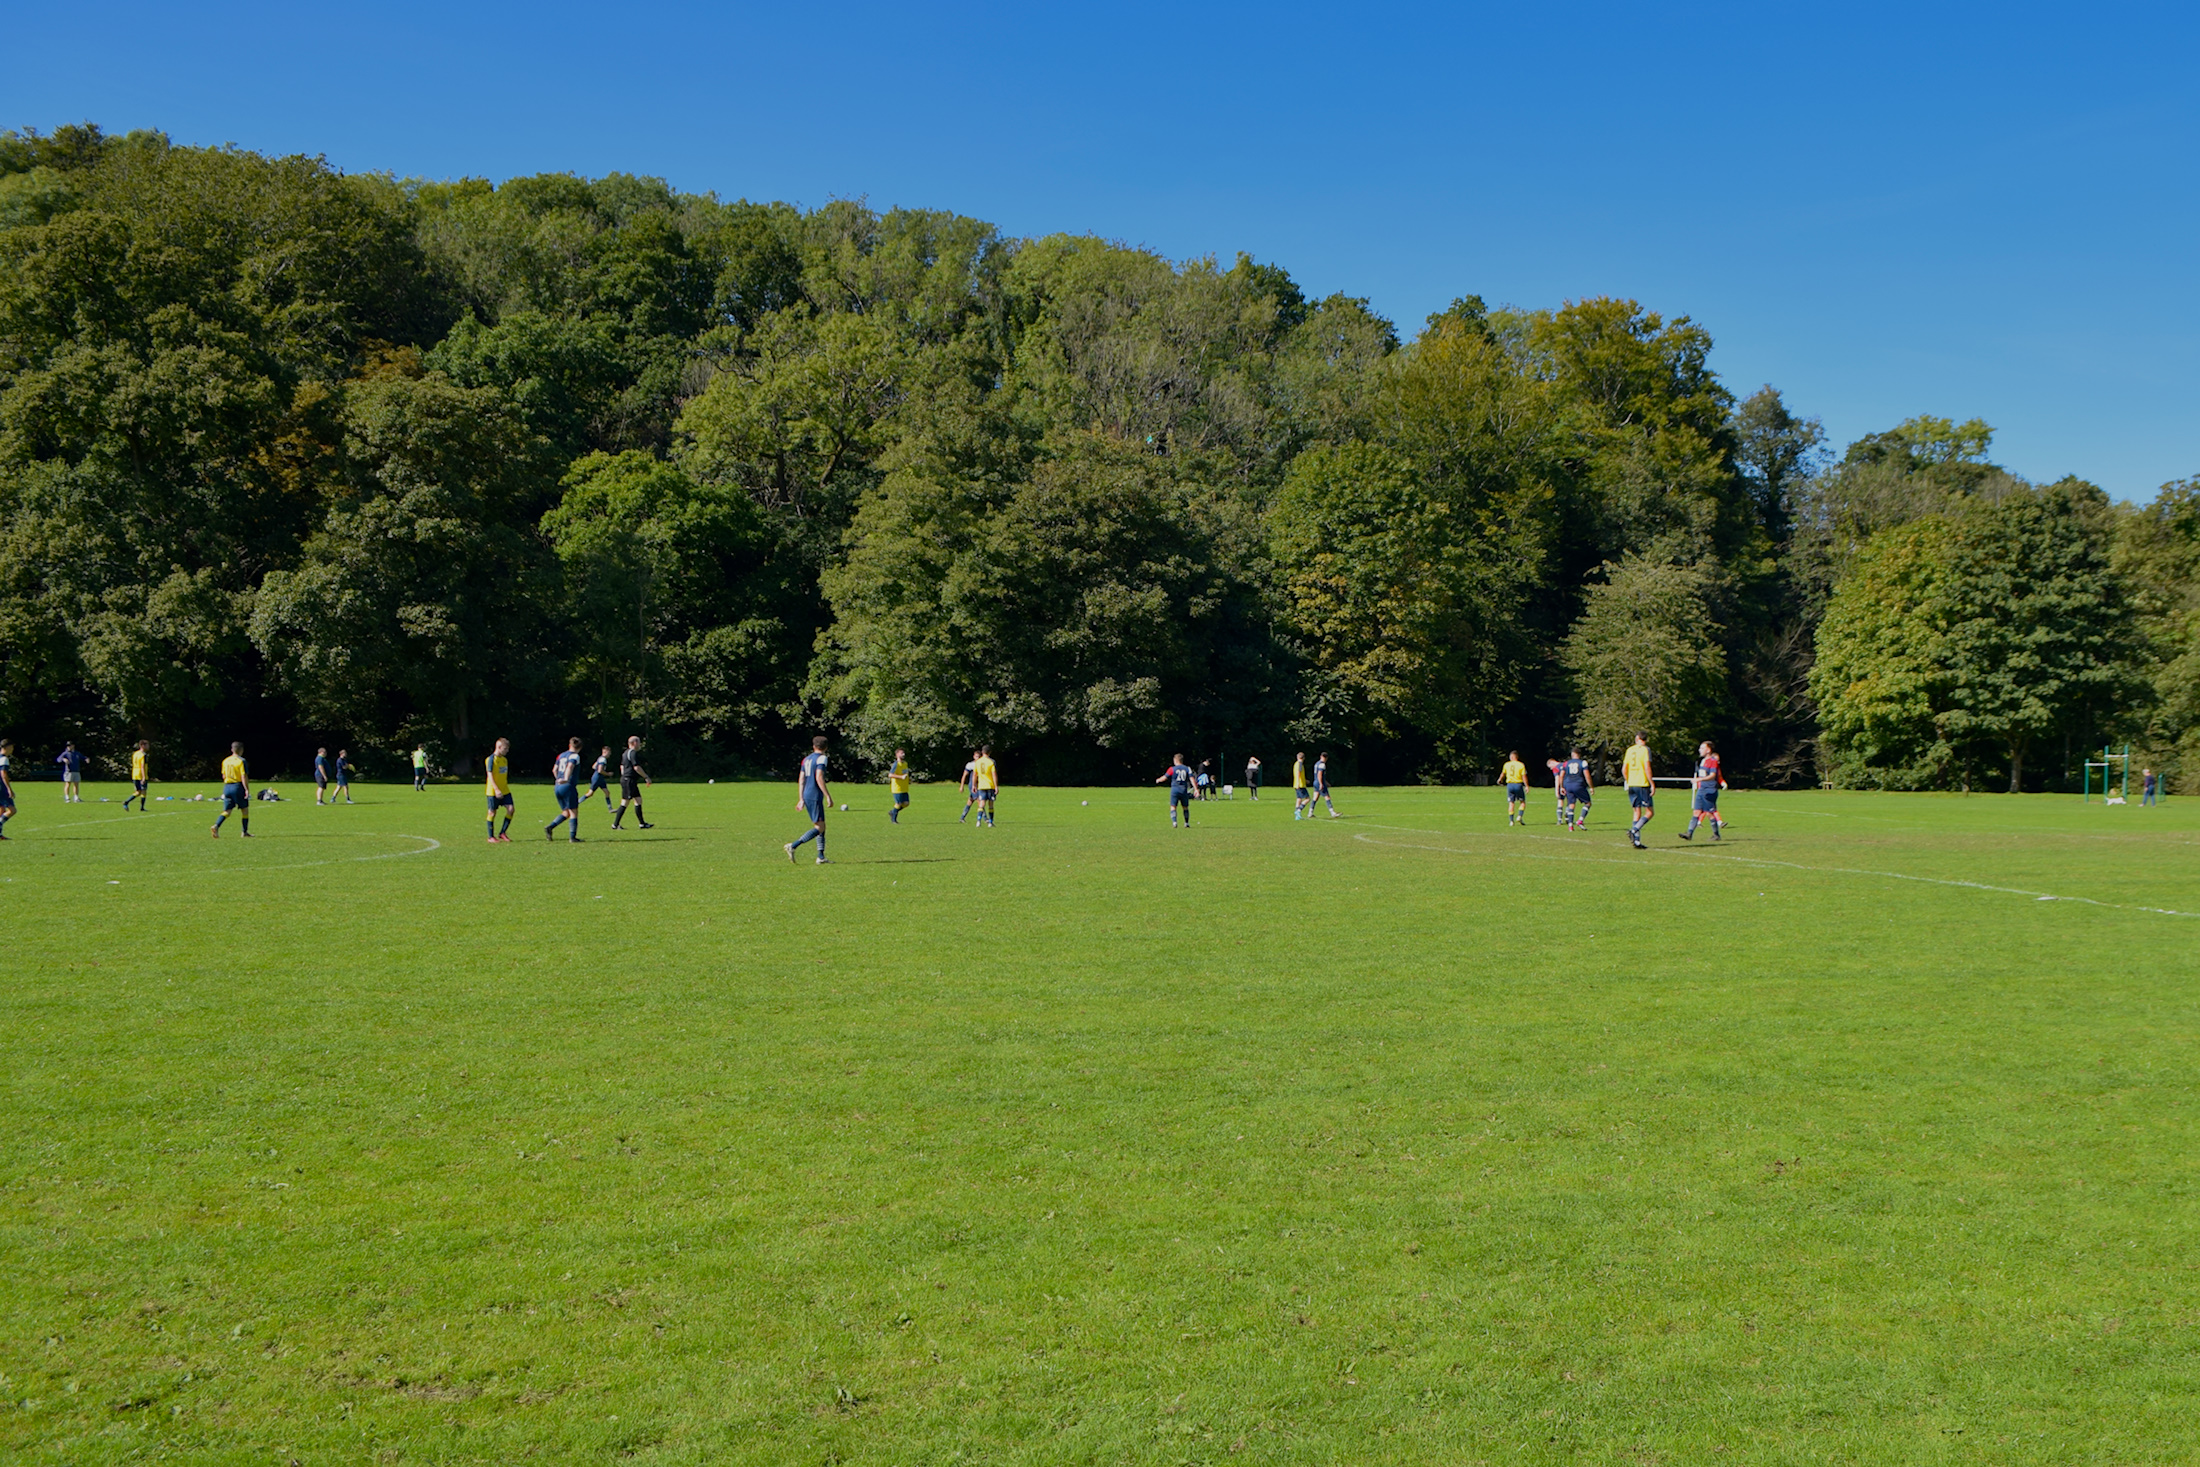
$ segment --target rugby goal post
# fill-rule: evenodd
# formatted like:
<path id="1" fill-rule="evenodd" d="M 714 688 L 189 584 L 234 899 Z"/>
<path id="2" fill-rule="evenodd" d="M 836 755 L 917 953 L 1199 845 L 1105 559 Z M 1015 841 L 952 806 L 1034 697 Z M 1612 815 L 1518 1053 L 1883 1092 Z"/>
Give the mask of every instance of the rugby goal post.
<path id="1" fill-rule="evenodd" d="M 2093 791 L 2094 770 L 2100 770 L 2100 788 L 2104 805 L 2124 805 L 2128 803 L 2130 750 L 2128 742 L 2120 753 L 2113 752 L 2109 746 L 2104 746 L 2099 759 L 2088 759 L 2083 764 L 2083 803 L 2090 803 Z"/>

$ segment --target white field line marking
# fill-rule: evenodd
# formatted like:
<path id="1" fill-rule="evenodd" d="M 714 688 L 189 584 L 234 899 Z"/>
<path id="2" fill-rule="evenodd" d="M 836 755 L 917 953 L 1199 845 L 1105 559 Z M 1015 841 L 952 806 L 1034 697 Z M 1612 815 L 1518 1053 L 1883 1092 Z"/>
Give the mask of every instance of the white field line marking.
<path id="1" fill-rule="evenodd" d="M 214 868 L 190 874 L 232 874 L 299 869 L 345 863 L 409 857 L 431 853 L 441 847 L 440 841 L 428 837 L 395 833 L 386 836 L 378 832 L 353 832 L 358 836 L 409 840 L 425 843 L 415 849 L 293 863 L 246 867 Z"/>
<path id="2" fill-rule="evenodd" d="M 53 825 L 21 827 L 26 831 L 39 831 L 72 829 L 95 824 L 129 821 L 134 822 L 149 818 L 156 818 L 184 813 L 180 811 L 165 811 L 126 815 L 121 815 L 89 820 L 71 821 Z"/>
<path id="3" fill-rule="evenodd" d="M 1770 869 L 1784 869 L 1820 874 L 1841 874 L 2025 896 L 2038 901 L 2059 901 L 2178 917 L 2200 917 L 2200 913 L 2132 904 L 2115 903 L 2079 896 L 2068 896 L 1977 882 L 1857 868 L 1812 866 L 1799 863 L 1731 855 L 1721 852 L 1681 852 L 1653 848 L 1641 855 L 1687 859 L 1694 862 L 1720 862 Z M 1587 861 L 1608 864 L 1640 865 L 1640 857 L 1555 856 L 1522 852 L 1487 851 L 1389 841 L 1357 834 L 1354 839 L 1372 844 L 1463 855 L 1501 858 Z M 1565 837 L 1532 837 L 1538 839 L 1561 840 Z M 1408 833 L 1439 834 L 1443 832 L 1414 831 Z"/>

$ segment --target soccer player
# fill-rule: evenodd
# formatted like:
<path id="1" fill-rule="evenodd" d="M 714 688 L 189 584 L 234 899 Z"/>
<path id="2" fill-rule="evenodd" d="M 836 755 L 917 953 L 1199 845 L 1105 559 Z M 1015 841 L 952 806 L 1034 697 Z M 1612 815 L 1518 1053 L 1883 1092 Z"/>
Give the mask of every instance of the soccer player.
<path id="1" fill-rule="evenodd" d="M 16 814 L 16 799 L 12 781 L 12 758 L 14 747 L 12 741 L 0 740 L 0 839 L 7 839 L 4 834 L 4 824 Z"/>
<path id="2" fill-rule="evenodd" d="M 963 823 L 967 818 L 972 808 L 979 801 L 976 782 L 977 754 L 975 750 L 972 759 L 966 763 L 959 778 L 958 789 L 965 797 L 964 811 L 958 817 L 958 823 Z"/>
<path id="3" fill-rule="evenodd" d="M 1566 810 L 1566 825 L 1572 829 L 1585 830 L 1593 793 L 1593 781 L 1588 763 L 1576 748 L 1569 751 L 1569 756 L 1560 769 L 1561 794 Z"/>
<path id="4" fill-rule="evenodd" d="M 1245 773 L 1246 783 L 1250 799 L 1256 803 L 1259 798 L 1261 767 L 1261 761 L 1256 757 L 1248 757 Z"/>
<path id="5" fill-rule="evenodd" d="M 602 746 L 600 752 L 591 769 L 591 784 L 583 799 L 592 799 L 598 791 L 602 792 L 607 811 L 614 808 L 608 784 L 608 771 L 612 755 L 611 746 Z"/>
<path id="6" fill-rule="evenodd" d="M 639 828 L 650 829 L 654 826 L 647 821 L 643 810 L 641 789 L 643 784 L 653 784 L 653 780 L 639 762 L 642 740 L 639 735 L 630 735 L 620 763 L 621 802 L 613 818 L 612 829 L 619 830 L 628 806 L 633 807 Z"/>
<path id="7" fill-rule="evenodd" d="M 149 781 L 149 741 L 140 740 L 133 751 L 131 758 L 131 776 L 133 784 L 133 793 L 122 802 L 125 811 L 133 798 L 138 802 L 141 813 L 145 813 Z"/>
<path id="8" fill-rule="evenodd" d="M 798 806 L 812 822 L 811 829 L 796 840 L 782 846 L 791 863 L 796 862 L 798 848 L 814 838 L 817 842 L 816 865 L 828 864 L 826 853 L 826 825 L 831 799 L 827 777 L 827 739 L 821 735 L 813 738 L 812 752 L 801 760 L 798 772 Z"/>
<path id="9" fill-rule="evenodd" d="M 1562 829 L 1566 824 L 1566 806 L 1564 782 L 1561 776 L 1563 761 L 1554 758 L 1546 760 L 1546 768 L 1553 780 L 1556 824 Z"/>
<path id="10" fill-rule="evenodd" d="M 341 793 L 344 801 L 347 805 L 357 803 L 352 799 L 349 789 L 349 784 L 352 768 L 348 761 L 348 750 L 339 750 L 334 762 L 334 772 L 337 791 Z M 330 798 L 330 804 L 336 803 L 333 793 Z"/>
<path id="11" fill-rule="evenodd" d="M 1326 752 L 1318 754 L 1313 770 L 1313 783 L 1307 804 L 1308 818 L 1312 818 L 1314 801 L 1318 799 L 1326 805 L 1330 818 L 1340 818 L 1334 808 L 1327 772 Z"/>
<path id="12" fill-rule="evenodd" d="M 508 829 L 515 812 L 515 805 L 509 784 L 509 739 L 499 737 L 486 764 L 486 798 L 488 843 L 509 843 Z M 500 807 L 503 811 L 503 829 L 497 829 L 497 815 Z"/>
<path id="13" fill-rule="evenodd" d="M 330 774 L 328 752 L 324 746 L 317 749 L 312 768 L 313 776 L 316 787 L 316 805 L 320 806 L 327 802 L 326 798 L 330 782 Z"/>
<path id="14" fill-rule="evenodd" d="M 428 769 L 428 757 L 424 745 L 417 745 L 412 754 L 413 786 L 416 792 L 424 792 Z"/>
<path id="15" fill-rule="evenodd" d="M 988 827 L 995 826 L 995 802 L 998 791 L 997 765 L 991 755 L 989 746 L 979 746 L 972 768 L 972 788 L 979 801 L 979 824 Z"/>
<path id="16" fill-rule="evenodd" d="M 1309 817 L 1311 808 L 1308 777 L 1303 751 L 1295 753 L 1293 772 L 1294 802 L 1294 820 Z"/>
<path id="17" fill-rule="evenodd" d="M 1196 788 L 1196 777 L 1192 769 L 1185 763 L 1183 754 L 1175 754 L 1171 767 L 1155 780 L 1156 784 L 1168 783 L 1169 787 L 1170 817 L 1172 828 L 1177 826 L 1179 808 L 1182 813 L 1183 828 L 1188 830 L 1191 823 L 1191 804 Z"/>
<path id="18" fill-rule="evenodd" d="M 1718 811 L 1717 803 L 1720 790 L 1725 787 L 1719 758 L 1708 740 L 1699 744 L 1699 758 L 1692 777 L 1693 786 L 1691 814 L 1687 829 L 1679 834 L 1682 840 L 1690 840 L 1701 822 L 1709 817 L 1714 841 L 1723 840 L 1723 820 Z"/>
<path id="19" fill-rule="evenodd" d="M 210 835 L 217 839 L 222 825 L 233 811 L 239 814 L 241 833 L 244 838 L 250 838 L 249 819 L 250 793 L 246 762 L 242 755 L 242 742 L 232 742 L 230 755 L 221 762 L 221 776 L 223 783 L 222 809 L 210 829 Z"/>
<path id="20" fill-rule="evenodd" d="M 580 801 L 577 779 L 581 758 L 579 737 L 569 738 L 568 748 L 557 756 L 553 763 L 554 796 L 559 813 L 550 824 L 544 827 L 546 838 L 554 842 L 556 826 L 570 820 L 569 843 L 579 843 L 581 839 L 578 833 L 578 812 Z"/>
<path id="21" fill-rule="evenodd" d="M 899 815 L 910 805 L 911 775 L 904 750 L 897 748 L 889 774 L 889 782 L 891 798 L 890 822 L 898 825 Z"/>
<path id="22" fill-rule="evenodd" d="M 1640 837 L 1641 832 L 1654 816 L 1654 786 L 1650 753 L 1645 735 L 1639 732 L 1623 757 L 1623 780 L 1631 811 L 1630 841 L 1636 849 L 1646 849 Z"/>
<path id="23" fill-rule="evenodd" d="M 61 753 L 56 756 L 55 762 L 61 766 L 64 797 L 64 803 L 82 803 L 81 779 L 84 757 L 72 742 L 68 742 Z"/>
<path id="24" fill-rule="evenodd" d="M 1527 771 L 1517 751 L 1512 751 L 1507 762 L 1503 765 L 1500 774 L 1500 782 L 1506 787 L 1508 806 L 1508 826 L 1525 825 Z"/>

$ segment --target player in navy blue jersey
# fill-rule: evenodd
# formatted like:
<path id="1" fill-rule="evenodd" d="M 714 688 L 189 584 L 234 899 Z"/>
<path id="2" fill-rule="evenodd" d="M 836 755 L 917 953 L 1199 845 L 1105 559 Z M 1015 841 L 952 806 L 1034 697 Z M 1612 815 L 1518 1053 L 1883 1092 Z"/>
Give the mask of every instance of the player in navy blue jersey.
<path id="1" fill-rule="evenodd" d="M 1196 788 L 1196 774 L 1185 762 L 1183 754 L 1175 755 L 1172 764 L 1154 783 L 1169 785 L 1170 820 L 1173 829 L 1178 823 L 1178 814 L 1181 809 L 1183 829 L 1188 830 L 1191 823 L 1191 804 Z"/>
<path id="2" fill-rule="evenodd" d="M 580 738 L 570 738 L 568 748 L 555 758 L 552 769 L 555 802 L 559 813 L 545 829 L 546 838 L 554 842 L 556 827 L 570 820 L 569 843 L 580 843 L 578 814 L 580 797 L 577 780 L 581 761 Z"/>
<path id="3" fill-rule="evenodd" d="M 1565 825 L 1571 829 L 1585 830 L 1593 796 L 1593 779 L 1588 761 L 1581 756 L 1579 749 L 1570 749 L 1568 758 L 1559 766 L 1558 778 Z"/>
<path id="4" fill-rule="evenodd" d="M 68 742 L 55 761 L 61 768 L 65 803 L 82 803 L 81 780 L 85 757 L 72 742 Z"/>
<path id="5" fill-rule="evenodd" d="M 353 769 L 348 760 L 348 750 L 339 750 L 333 765 L 337 793 L 341 793 L 345 804 L 355 804 L 349 789 L 350 778 Z M 330 804 L 335 804 L 335 796 L 331 793 Z"/>
<path id="6" fill-rule="evenodd" d="M 1340 818 L 1334 807 L 1327 771 L 1326 752 L 1319 753 L 1313 769 L 1313 785 L 1307 804 L 1308 817 L 1312 816 L 1314 803 L 1317 799 L 1324 804 L 1331 818 Z"/>
<path id="7" fill-rule="evenodd" d="M 815 736 L 811 753 L 802 759 L 798 773 L 798 805 L 812 822 L 811 829 L 796 840 L 782 847 L 791 862 L 795 862 L 797 849 L 814 838 L 817 843 L 816 865 L 827 864 L 826 847 L 826 822 L 831 800 L 827 776 L 826 737 Z"/>
<path id="8" fill-rule="evenodd" d="M 331 778 L 329 757 L 326 747 L 318 748 L 313 761 L 312 772 L 316 788 L 316 806 L 328 803 L 327 796 Z"/>
<path id="9" fill-rule="evenodd" d="M 591 780 L 584 799 L 592 799 L 598 791 L 602 792 L 607 811 L 615 808 L 609 788 L 607 772 L 612 758 L 612 748 L 603 745 L 599 754 L 591 767 Z"/>

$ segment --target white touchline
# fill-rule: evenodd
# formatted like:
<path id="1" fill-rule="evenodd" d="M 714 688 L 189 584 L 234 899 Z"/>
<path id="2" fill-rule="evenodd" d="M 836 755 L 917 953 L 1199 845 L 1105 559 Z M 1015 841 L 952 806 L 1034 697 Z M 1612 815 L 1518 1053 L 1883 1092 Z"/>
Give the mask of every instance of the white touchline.
<path id="1" fill-rule="evenodd" d="M 1674 858 L 1696 863 L 1718 862 L 1762 868 L 1868 877 L 2024 896 L 2035 900 L 2069 902 L 2111 909 L 2136 911 L 2179 917 L 2200 917 L 2200 913 L 2132 904 L 2117 903 L 2079 896 L 2068 896 L 1977 882 L 1858 868 L 1826 867 L 1711 852 L 1651 850 L 1640 855 L 1607 857 L 1546 855 L 1527 852 L 1489 851 L 1381 840 L 1364 834 L 1355 836 L 1356 840 L 1383 846 L 1502 859 L 1537 859 L 1642 866 L 1642 855 Z M 1431 831 L 1412 831 L 1408 833 L 1445 834 Z M 1563 841 L 1562 837 L 1530 837 Z"/>

